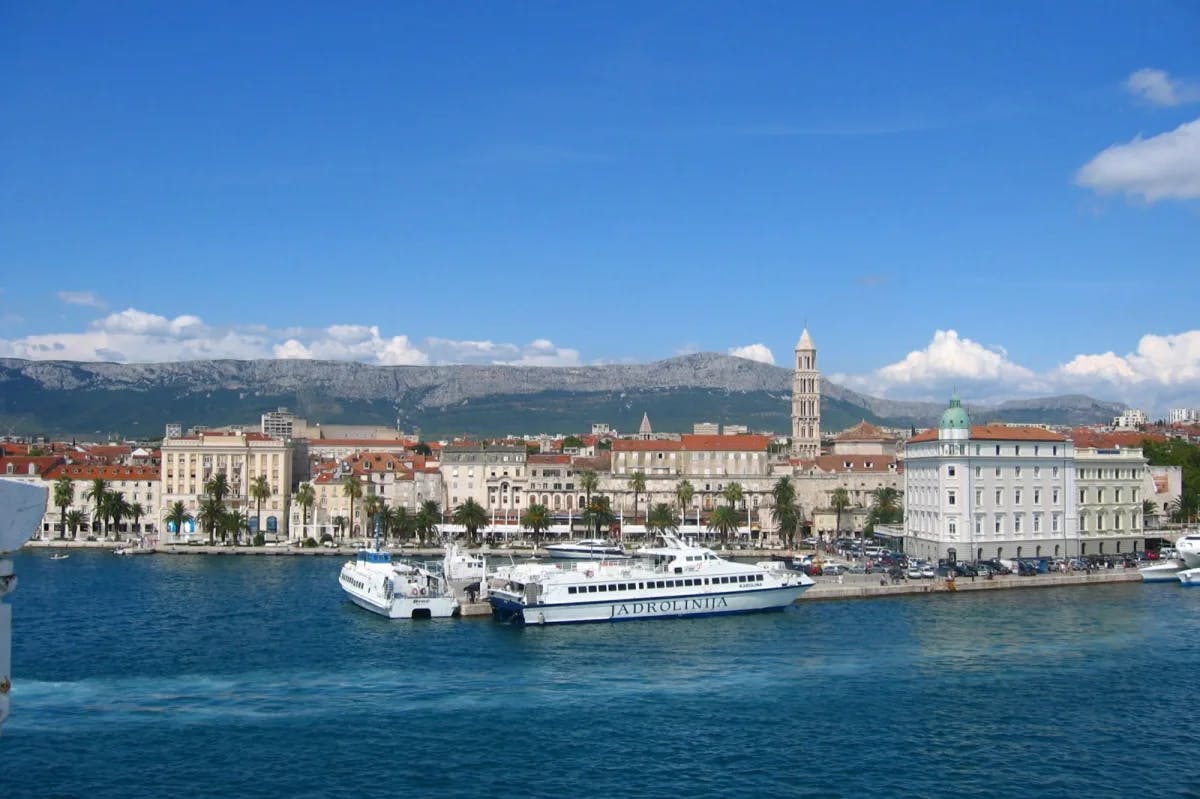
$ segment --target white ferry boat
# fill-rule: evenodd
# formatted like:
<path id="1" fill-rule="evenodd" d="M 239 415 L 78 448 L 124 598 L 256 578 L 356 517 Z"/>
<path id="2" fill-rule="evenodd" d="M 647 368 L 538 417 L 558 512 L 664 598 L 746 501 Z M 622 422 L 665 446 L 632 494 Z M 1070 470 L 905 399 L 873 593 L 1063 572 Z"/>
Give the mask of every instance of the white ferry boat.
<path id="1" fill-rule="evenodd" d="M 1200 568 L 1191 568 L 1178 572 L 1178 579 L 1182 585 L 1190 587 L 1200 586 Z"/>
<path id="2" fill-rule="evenodd" d="M 1189 569 L 1194 568 L 1200 568 L 1200 533 L 1193 531 L 1189 531 L 1184 535 L 1180 536 L 1175 543 L 1175 548 L 1179 557 Z"/>
<path id="3" fill-rule="evenodd" d="M 662 535 L 662 546 L 639 549 L 636 560 L 596 560 L 566 564 L 526 563 L 499 570 L 489 580 L 489 598 L 495 619 L 506 622 L 545 624 L 705 616 L 780 610 L 795 602 L 813 582 L 807 575 L 782 568 L 775 569 L 723 560 L 709 549 L 682 542 L 677 536 Z"/>
<path id="4" fill-rule="evenodd" d="M 410 619 L 450 617 L 459 615 L 460 607 L 442 576 L 422 567 L 403 562 L 393 561 L 391 553 L 374 548 L 359 551 L 355 560 L 344 563 L 339 576 L 340 585 L 355 604 L 374 613 L 393 619 L 401 618 Z"/>
<path id="5" fill-rule="evenodd" d="M 1177 580 L 1179 573 L 1186 568 L 1183 562 L 1178 560 L 1166 560 L 1139 568 L 1138 571 L 1144 582 L 1173 582 Z"/>
<path id="6" fill-rule="evenodd" d="M 543 548 L 552 558 L 569 559 L 580 559 L 587 560 L 599 558 L 610 559 L 624 559 L 630 557 L 622 547 L 604 539 L 586 539 L 578 541 L 547 545 Z"/>

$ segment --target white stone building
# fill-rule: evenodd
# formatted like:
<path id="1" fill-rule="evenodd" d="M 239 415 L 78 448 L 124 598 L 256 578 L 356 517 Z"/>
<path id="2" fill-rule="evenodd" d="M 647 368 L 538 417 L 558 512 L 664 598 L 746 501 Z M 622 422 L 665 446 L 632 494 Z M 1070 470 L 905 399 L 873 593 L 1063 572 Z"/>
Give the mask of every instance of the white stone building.
<path id="1" fill-rule="evenodd" d="M 943 416 L 937 428 L 910 438 L 905 447 L 904 492 L 906 510 L 904 528 L 906 553 L 922 558 L 965 560 L 1077 556 L 1081 552 L 1076 515 L 1076 482 L 1073 444 L 1065 436 L 1039 428 L 995 425 L 972 426 L 968 415 L 956 396 Z"/>

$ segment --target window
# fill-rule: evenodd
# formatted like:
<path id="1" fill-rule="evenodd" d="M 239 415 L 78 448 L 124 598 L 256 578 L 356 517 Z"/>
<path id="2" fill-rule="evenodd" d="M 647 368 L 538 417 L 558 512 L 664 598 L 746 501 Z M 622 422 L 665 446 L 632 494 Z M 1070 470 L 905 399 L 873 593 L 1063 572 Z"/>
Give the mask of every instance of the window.
<path id="1" fill-rule="evenodd" d="M 1035 505 L 1040 504 L 1041 500 L 1040 495 L 1040 489 L 1036 488 L 1035 487 L 1033 495 L 1033 502 Z"/>
<path id="2" fill-rule="evenodd" d="M 1022 515 L 1014 515 L 1014 533 L 1019 534 L 1022 532 L 1022 523 L 1023 519 Z"/>
<path id="3" fill-rule="evenodd" d="M 1053 514 L 1051 518 L 1051 528 L 1053 532 L 1057 532 L 1059 528 L 1059 518 L 1058 514 Z"/>
<path id="4" fill-rule="evenodd" d="M 948 533 L 951 537 L 956 535 L 956 521 L 948 521 Z"/>
<path id="5" fill-rule="evenodd" d="M 995 492 L 995 503 L 1000 506 L 1003 502 L 1002 490 L 998 489 Z"/>
<path id="6" fill-rule="evenodd" d="M 975 504 L 978 505 L 982 504 L 982 489 L 977 489 L 975 493 Z"/>
<path id="7" fill-rule="evenodd" d="M 953 490 L 949 490 L 947 493 L 947 499 L 948 505 L 953 506 L 956 504 L 956 492 Z"/>
<path id="8" fill-rule="evenodd" d="M 1059 468 L 1056 466 L 1052 468 L 1052 476 L 1056 478 L 1058 477 L 1059 472 Z"/>
<path id="9" fill-rule="evenodd" d="M 975 534 L 982 534 L 982 517 L 978 516 L 975 519 Z"/>
<path id="10" fill-rule="evenodd" d="M 1014 493 L 1014 503 L 1020 505 L 1022 500 L 1022 493 L 1020 489 L 1016 489 Z"/>
<path id="11" fill-rule="evenodd" d="M 953 465 L 949 465 L 947 468 L 947 473 L 949 477 L 954 477 L 956 474 L 956 467 Z"/>
<path id="12" fill-rule="evenodd" d="M 981 472 L 982 470 L 980 466 L 976 466 L 975 469 L 975 475 L 976 479 L 981 477 Z"/>
<path id="13" fill-rule="evenodd" d="M 994 471 L 994 476 L 998 478 L 1001 476 L 1001 471 L 1000 467 L 996 467 Z"/>
<path id="14" fill-rule="evenodd" d="M 1034 533 L 1039 533 L 1041 530 L 1041 518 L 1040 514 L 1034 514 L 1032 522 L 1032 529 Z"/>
<path id="15" fill-rule="evenodd" d="M 994 531 L 998 536 L 1002 531 L 1002 519 L 998 514 L 995 518 L 994 527 Z"/>
<path id="16" fill-rule="evenodd" d="M 1113 500 L 1118 503 L 1122 500 L 1122 488 L 1117 488 L 1113 490 L 1115 495 Z"/>
<path id="17" fill-rule="evenodd" d="M 1052 491 L 1052 504 L 1059 505 L 1059 489 L 1055 487 Z"/>
<path id="18" fill-rule="evenodd" d="M 1018 456 L 1020 455 L 1020 445 L 1015 445 L 1015 449 L 1014 454 Z"/>
<path id="19" fill-rule="evenodd" d="M 1097 491 L 1097 502 L 1100 503 L 1104 502 L 1105 489 L 1100 487 Z"/>
<path id="20" fill-rule="evenodd" d="M 1035 466 L 1033 472 L 1034 479 L 1040 477 L 1040 466 Z"/>
<path id="21" fill-rule="evenodd" d="M 1014 476 L 1016 477 L 1020 477 L 1021 475 L 1021 468 L 1020 466 L 1016 466 L 1014 470 Z"/>
<path id="22" fill-rule="evenodd" d="M 1079 504 L 1086 504 L 1086 489 L 1080 489 L 1079 496 Z"/>

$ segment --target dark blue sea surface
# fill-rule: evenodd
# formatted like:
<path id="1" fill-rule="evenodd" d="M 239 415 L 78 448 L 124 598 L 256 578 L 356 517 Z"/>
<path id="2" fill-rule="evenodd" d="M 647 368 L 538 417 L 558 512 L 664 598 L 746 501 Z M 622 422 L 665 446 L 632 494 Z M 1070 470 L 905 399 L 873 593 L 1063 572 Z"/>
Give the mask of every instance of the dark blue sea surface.
<path id="1" fill-rule="evenodd" d="M 387 622 L 347 603 L 336 585 L 340 559 L 321 557 L 117 556 L 76 551 L 66 561 L 31 552 L 16 558 L 13 712 L 0 739 L 0 797 L 301 797 L 340 796 L 534 797 L 921 796 L 1026 797 L 1193 796 L 1197 787 L 1188 767 L 1200 751 L 1200 732 L 1187 721 L 1192 682 L 1200 672 L 1200 593 L 1169 584 L 1003 591 L 832 602 L 804 601 L 782 614 L 540 628 L 509 628 L 486 619 Z"/>

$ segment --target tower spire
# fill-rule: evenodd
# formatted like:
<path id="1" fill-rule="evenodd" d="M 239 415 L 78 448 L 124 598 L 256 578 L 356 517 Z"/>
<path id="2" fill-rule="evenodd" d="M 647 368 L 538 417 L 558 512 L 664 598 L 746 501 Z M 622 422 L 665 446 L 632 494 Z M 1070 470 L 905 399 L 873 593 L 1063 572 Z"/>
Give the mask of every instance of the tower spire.
<path id="1" fill-rule="evenodd" d="M 793 383 L 792 408 L 792 456 L 811 460 L 820 454 L 820 374 L 817 368 L 815 345 L 805 325 L 795 350 L 795 369 Z"/>

